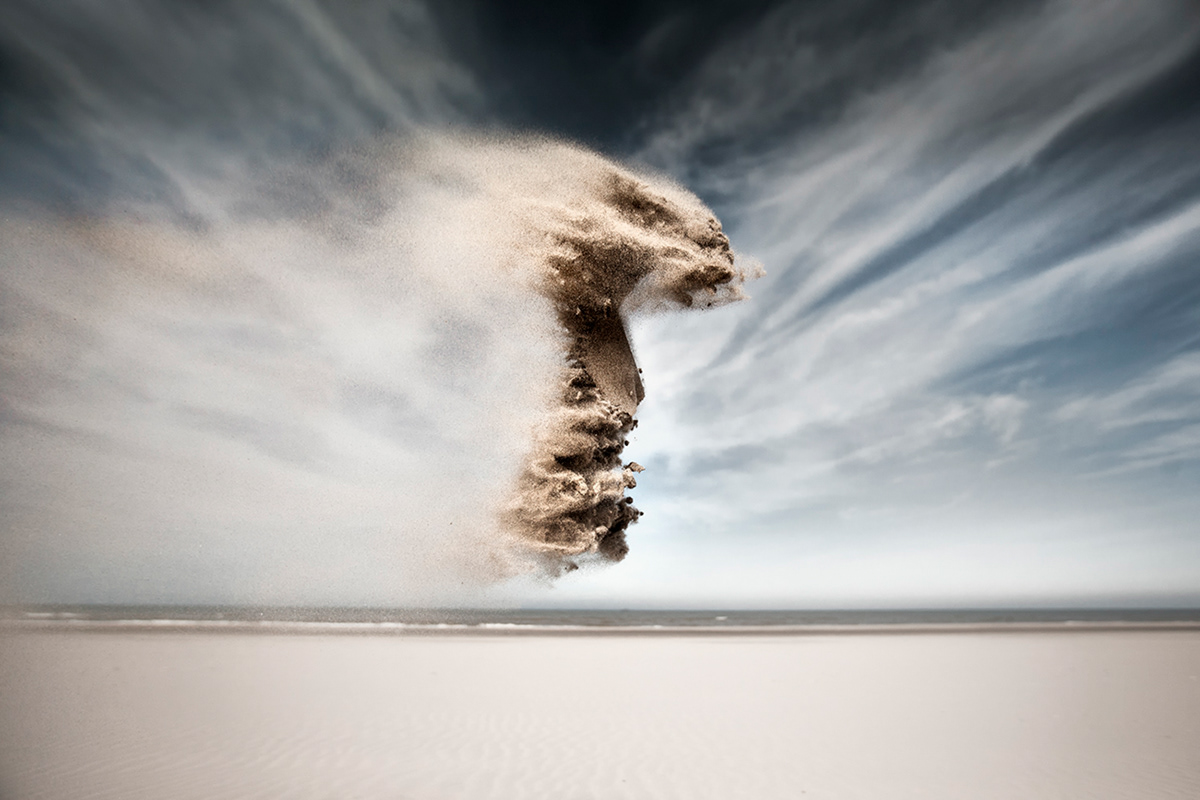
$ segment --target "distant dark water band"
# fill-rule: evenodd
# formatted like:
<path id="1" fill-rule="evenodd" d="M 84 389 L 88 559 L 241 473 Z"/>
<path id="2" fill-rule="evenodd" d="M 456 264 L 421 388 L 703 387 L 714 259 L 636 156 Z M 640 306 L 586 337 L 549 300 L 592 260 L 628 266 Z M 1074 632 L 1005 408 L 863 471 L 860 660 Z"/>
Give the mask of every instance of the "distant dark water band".
<path id="1" fill-rule="evenodd" d="M 531 636 L 639 637 L 648 636 L 749 636 L 762 637 L 876 635 L 928 635 L 1030 633 L 1066 633 L 1200 631 L 1200 620 L 1151 621 L 1034 621 L 981 623 L 975 622 L 826 624 L 698 625 L 573 625 L 490 623 L 468 624 L 440 623 L 279 621 L 273 620 L 128 620 L 61 618 L 47 619 L 0 619 L 0 632 L 93 633 L 233 634 L 399 636 L 485 636 L 498 637 Z"/>

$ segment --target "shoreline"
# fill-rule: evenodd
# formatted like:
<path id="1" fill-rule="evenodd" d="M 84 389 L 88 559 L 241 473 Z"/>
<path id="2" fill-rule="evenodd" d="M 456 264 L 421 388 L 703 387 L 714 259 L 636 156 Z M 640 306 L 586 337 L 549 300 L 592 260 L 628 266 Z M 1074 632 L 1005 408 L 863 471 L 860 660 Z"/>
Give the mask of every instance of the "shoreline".
<path id="1" fill-rule="evenodd" d="M 1200 631 L 1200 620 L 1148 621 L 1090 621 L 948 622 L 744 625 L 566 625 L 503 623 L 429 623 L 268 620 L 90 619 L 58 618 L 0 618 L 0 632 L 51 632 L 222 633 L 292 635 L 441 636 L 501 637 L 520 636 L 716 637 L 934 635 L 996 633 L 1047 633 Z"/>

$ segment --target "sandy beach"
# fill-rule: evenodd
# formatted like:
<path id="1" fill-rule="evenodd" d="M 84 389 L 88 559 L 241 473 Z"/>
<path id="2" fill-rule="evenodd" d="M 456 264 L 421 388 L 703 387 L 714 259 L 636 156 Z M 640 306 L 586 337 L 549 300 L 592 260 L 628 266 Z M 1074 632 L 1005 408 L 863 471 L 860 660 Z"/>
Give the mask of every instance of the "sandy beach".
<path id="1" fill-rule="evenodd" d="M 0 632 L 0 796 L 7 798 L 581 798 L 1187 798 L 1200 793 L 1200 630 L 1169 630 L 649 636 L 408 635 L 349 636 L 87 631 L 11 627 Z"/>

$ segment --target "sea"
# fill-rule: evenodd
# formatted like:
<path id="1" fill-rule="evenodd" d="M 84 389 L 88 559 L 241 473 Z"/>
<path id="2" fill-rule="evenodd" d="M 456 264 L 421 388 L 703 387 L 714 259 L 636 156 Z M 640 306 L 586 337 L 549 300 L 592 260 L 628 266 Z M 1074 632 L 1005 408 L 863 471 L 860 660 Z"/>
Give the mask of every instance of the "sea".
<path id="1" fill-rule="evenodd" d="M 331 607 L 143 605 L 38 605 L 0 608 L 0 625 L 22 628 L 51 627 L 62 629 L 195 630 L 295 633 L 399 634 L 540 633 L 620 634 L 789 632 L 848 633 L 992 628 L 1022 630 L 1116 629 L 1148 627 L 1181 629 L 1200 628 L 1200 608 L 972 608 L 747 610 L 743 609 L 504 609 L 454 608 L 400 609 Z"/>

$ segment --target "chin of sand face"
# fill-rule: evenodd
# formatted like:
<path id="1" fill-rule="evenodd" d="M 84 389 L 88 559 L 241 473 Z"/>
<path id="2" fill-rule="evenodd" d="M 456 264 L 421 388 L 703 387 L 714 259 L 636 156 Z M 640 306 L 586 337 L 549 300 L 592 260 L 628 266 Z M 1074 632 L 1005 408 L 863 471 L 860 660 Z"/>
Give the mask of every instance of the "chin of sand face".
<path id="1" fill-rule="evenodd" d="M 0 285 L 5 321 L 0 338 L 12 387 L 8 410 L 23 423 L 0 430 L 0 457 L 27 468 L 8 476 L 14 494 L 60 501 L 24 504 L 9 521 L 17 538 L 66 531 L 76 556 L 118 575 L 132 552 L 191 553 L 239 565 L 240 580 L 285 596 L 351 576 L 363 602 L 462 603 L 461 589 L 524 573 L 557 574 L 583 560 L 619 560 L 626 552 L 625 529 L 640 516 L 626 496 L 640 467 L 621 458 L 643 390 L 625 326 L 628 314 L 717 305 L 740 299 L 743 275 L 715 218 L 693 195 L 666 181 L 637 174 L 582 149 L 541 139 L 492 140 L 434 135 L 366 148 L 263 180 L 198 181 L 185 193 L 199 210 L 182 222 L 159 209 L 142 207 L 72 216 L 26 213 L 0 222 L 7 253 Z M 158 572 L 203 575 L 202 563 L 162 563 Z"/>

